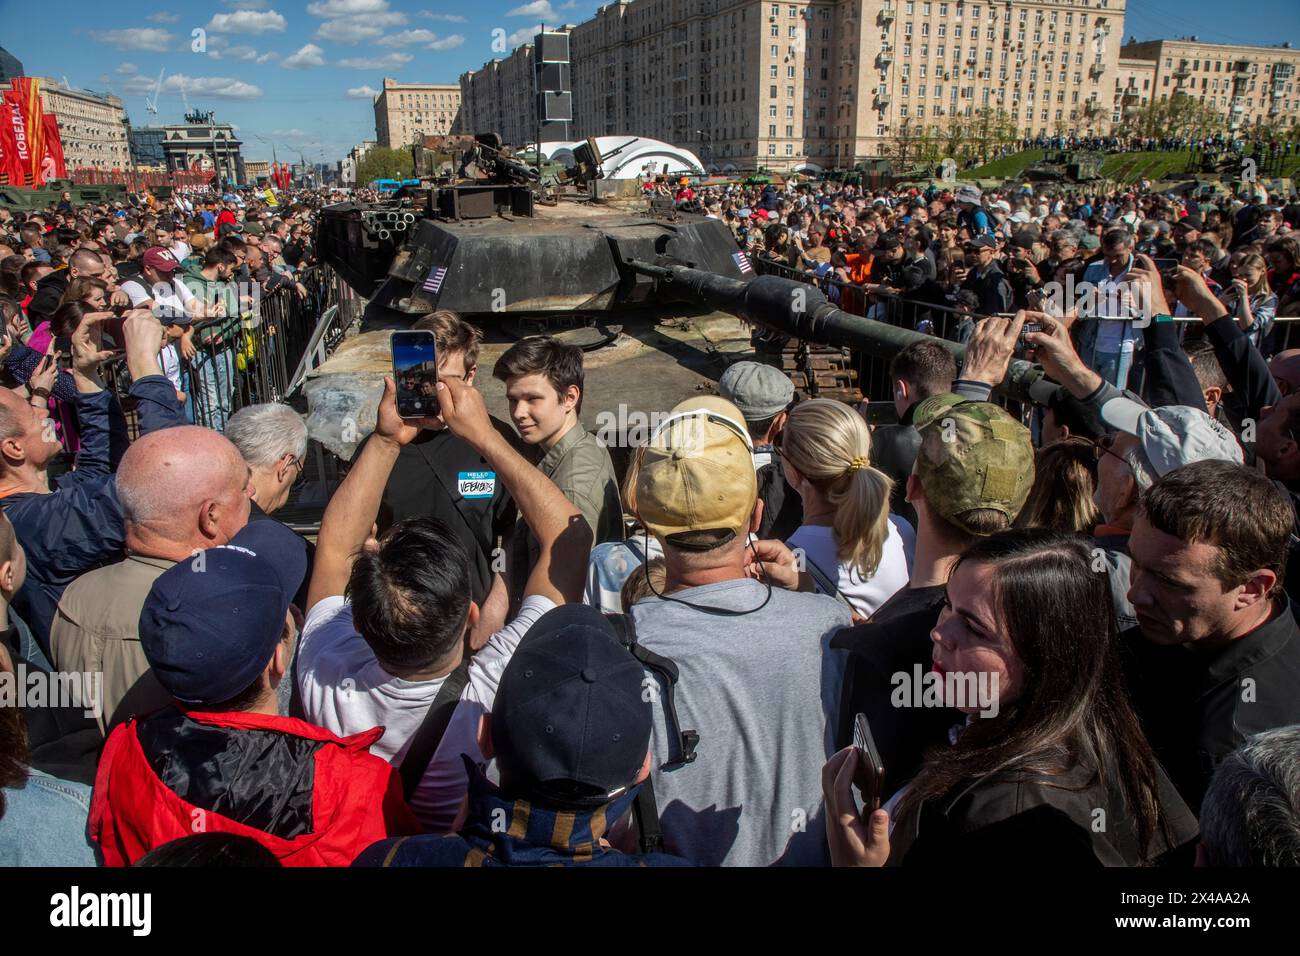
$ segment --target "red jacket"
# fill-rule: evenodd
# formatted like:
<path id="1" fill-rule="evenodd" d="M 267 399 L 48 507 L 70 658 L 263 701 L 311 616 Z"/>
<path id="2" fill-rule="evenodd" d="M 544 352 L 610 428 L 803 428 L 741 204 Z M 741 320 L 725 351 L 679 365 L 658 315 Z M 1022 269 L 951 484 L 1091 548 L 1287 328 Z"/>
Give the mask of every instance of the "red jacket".
<path id="1" fill-rule="evenodd" d="M 232 211 L 223 209 L 218 214 L 214 222 L 214 239 L 220 239 L 220 228 L 223 223 L 237 223 L 238 221 L 235 215 Z"/>
<path id="2" fill-rule="evenodd" d="M 167 708 L 142 718 L 134 718 L 112 730 L 101 756 L 89 813 L 89 834 L 101 849 L 105 866 L 130 866 L 144 854 L 166 842 L 200 832 L 225 832 L 253 837 L 287 866 L 347 866 L 366 846 L 388 837 L 421 832 L 405 801 L 397 771 L 367 749 L 383 735 L 382 726 L 344 738 L 297 719 L 249 713 L 203 713 Z"/>

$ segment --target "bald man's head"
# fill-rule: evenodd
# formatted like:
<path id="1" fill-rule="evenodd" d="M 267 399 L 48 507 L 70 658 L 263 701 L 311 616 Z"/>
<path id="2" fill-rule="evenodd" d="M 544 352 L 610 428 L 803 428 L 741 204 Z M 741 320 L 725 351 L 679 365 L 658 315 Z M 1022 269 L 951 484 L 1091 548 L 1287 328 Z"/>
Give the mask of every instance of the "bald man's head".
<path id="1" fill-rule="evenodd" d="M 1282 394 L 1287 395 L 1300 391 L 1300 349 L 1290 349 L 1279 353 L 1273 357 L 1269 363 L 1269 369 Z"/>
<path id="2" fill-rule="evenodd" d="M 131 444 L 117 470 L 116 484 L 126 526 L 128 547 L 136 553 L 179 560 L 198 550 L 226 543 L 248 522 L 251 485 L 249 468 L 231 442 L 215 431 L 197 426 L 183 426 L 152 432 Z"/>
<path id="3" fill-rule="evenodd" d="M 97 248 L 83 247 L 72 253 L 68 261 L 70 274 L 74 276 L 100 276 L 104 270 L 104 263 Z"/>

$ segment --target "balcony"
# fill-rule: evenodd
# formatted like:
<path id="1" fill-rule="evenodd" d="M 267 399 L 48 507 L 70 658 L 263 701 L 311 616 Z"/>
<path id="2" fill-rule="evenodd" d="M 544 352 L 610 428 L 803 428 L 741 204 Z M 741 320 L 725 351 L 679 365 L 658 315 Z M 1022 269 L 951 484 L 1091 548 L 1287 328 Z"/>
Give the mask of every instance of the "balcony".
<path id="1" fill-rule="evenodd" d="M 886 8 L 881 10 L 878 16 L 878 23 L 882 26 L 888 27 L 895 19 L 895 11 L 891 8 Z"/>
<path id="2" fill-rule="evenodd" d="M 881 50 L 877 58 L 878 65 L 883 68 L 890 66 L 893 62 L 894 58 L 892 50 L 887 48 Z"/>
<path id="3" fill-rule="evenodd" d="M 891 102 L 891 97 L 889 93 L 881 94 L 876 94 L 876 104 L 878 108 L 883 109 L 888 107 Z"/>

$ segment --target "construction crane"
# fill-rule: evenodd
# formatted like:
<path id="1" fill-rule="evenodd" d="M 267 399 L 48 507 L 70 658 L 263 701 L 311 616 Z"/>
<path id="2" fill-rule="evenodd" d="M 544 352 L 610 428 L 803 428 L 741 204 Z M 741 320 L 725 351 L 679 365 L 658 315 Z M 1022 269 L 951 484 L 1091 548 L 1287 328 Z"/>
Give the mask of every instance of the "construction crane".
<path id="1" fill-rule="evenodd" d="M 146 108 L 149 113 L 156 115 L 158 112 L 157 105 L 165 70 L 161 69 L 153 93 L 152 98 L 145 96 Z"/>

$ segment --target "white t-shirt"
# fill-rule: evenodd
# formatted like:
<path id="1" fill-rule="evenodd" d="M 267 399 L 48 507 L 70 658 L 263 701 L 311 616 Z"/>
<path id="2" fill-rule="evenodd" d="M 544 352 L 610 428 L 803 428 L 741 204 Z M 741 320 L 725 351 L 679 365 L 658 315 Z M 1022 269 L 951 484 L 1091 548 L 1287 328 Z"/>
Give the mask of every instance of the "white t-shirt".
<path id="1" fill-rule="evenodd" d="M 868 617 L 897 591 L 907 586 L 915 550 L 915 532 L 906 520 L 892 514 L 889 518 L 889 529 L 876 573 L 864 579 L 856 569 L 839 560 L 831 526 L 803 525 L 792 534 L 786 543 L 792 549 L 802 549 L 807 561 L 828 577 L 838 575 L 834 579 L 840 592 L 859 615 Z"/>
<path id="2" fill-rule="evenodd" d="M 195 304 L 197 300 L 185 283 L 178 278 L 174 278 L 168 283 L 161 282 L 151 287 L 141 280 L 129 280 L 121 284 L 121 288 L 130 298 L 133 306 L 138 306 L 150 300 L 154 302 L 153 312 L 162 322 L 182 316 L 192 316 Z"/>
<path id="3" fill-rule="evenodd" d="M 395 677 L 384 670 L 353 625 L 350 603 L 340 595 L 318 601 L 306 618 L 298 653 L 298 682 L 306 720 L 344 737 L 382 725 L 386 732 L 370 751 L 398 767 L 445 678 L 413 682 Z M 478 763 L 485 762 L 477 740 L 479 717 L 491 711 L 502 673 L 524 635 L 538 618 L 557 605 L 543 595 L 526 596 L 516 618 L 492 636 L 471 660 L 468 680 L 445 734 L 409 804 L 428 832 L 445 833 L 451 830 L 468 786 L 462 752 Z"/>

